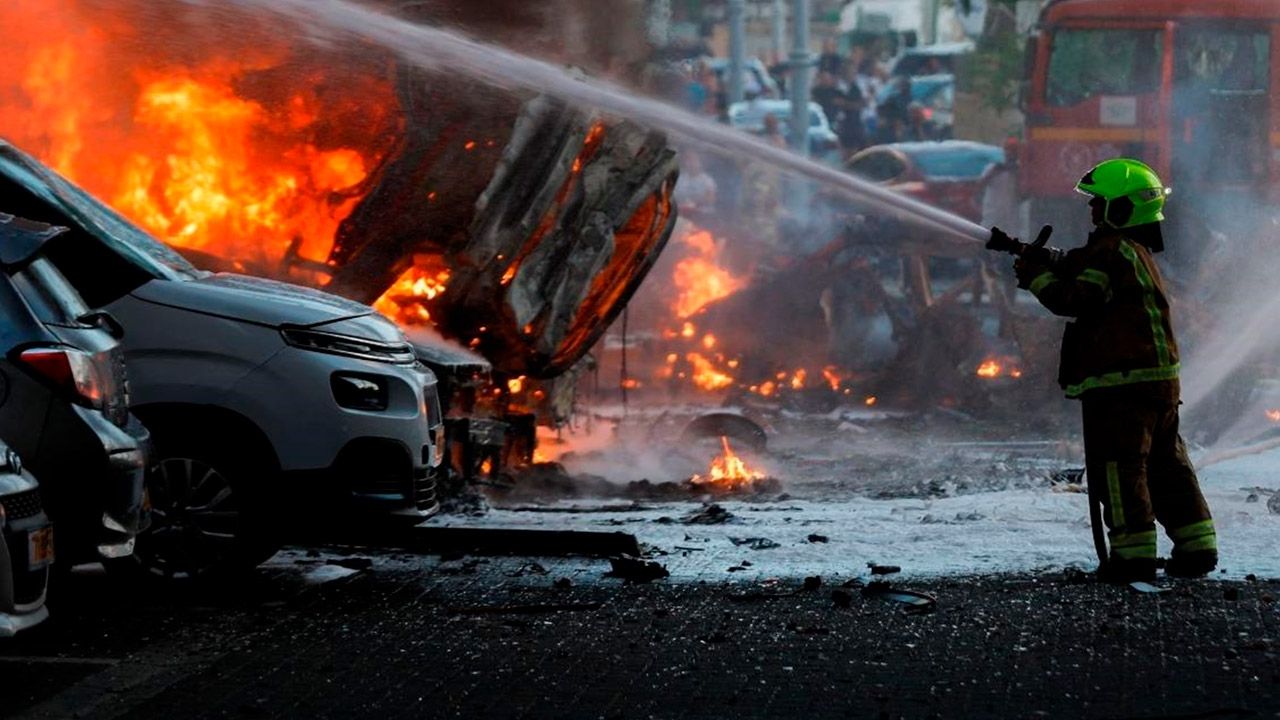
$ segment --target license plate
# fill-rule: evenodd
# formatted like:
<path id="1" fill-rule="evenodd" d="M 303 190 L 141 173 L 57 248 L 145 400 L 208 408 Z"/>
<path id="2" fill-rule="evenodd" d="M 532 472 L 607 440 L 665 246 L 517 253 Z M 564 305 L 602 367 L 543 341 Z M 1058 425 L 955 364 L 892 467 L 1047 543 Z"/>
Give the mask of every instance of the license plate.
<path id="1" fill-rule="evenodd" d="M 49 526 L 32 531 L 28 535 L 29 562 L 28 567 L 33 570 L 46 566 L 53 562 L 54 556 L 53 527 Z"/>

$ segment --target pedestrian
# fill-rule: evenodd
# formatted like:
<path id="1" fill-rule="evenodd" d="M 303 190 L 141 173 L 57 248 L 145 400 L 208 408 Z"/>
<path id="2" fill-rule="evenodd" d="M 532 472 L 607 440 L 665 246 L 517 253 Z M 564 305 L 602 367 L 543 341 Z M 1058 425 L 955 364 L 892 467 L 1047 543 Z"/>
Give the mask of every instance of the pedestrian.
<path id="1" fill-rule="evenodd" d="M 839 100 L 844 94 L 837 85 L 837 78 L 835 74 L 824 70 L 818 73 L 815 85 L 811 92 L 811 99 L 819 105 L 831 123 L 836 123 Z"/>
<path id="2" fill-rule="evenodd" d="M 1218 564 L 1215 527 L 1179 431 L 1179 356 L 1165 286 L 1152 254 L 1163 250 L 1162 213 L 1168 191 L 1153 170 L 1135 159 L 1117 158 L 1099 163 L 1077 183 L 1076 190 L 1088 196 L 1094 230 L 1083 247 L 1066 252 L 1050 249 L 1023 252 L 1014 264 L 1019 286 L 1028 290 L 1052 313 L 1075 319 L 1067 324 L 1062 343 L 1059 382 L 1068 397 L 1081 400 L 1086 470 L 1091 501 L 1101 501 L 1111 551 L 1100 569 L 1102 578 L 1115 583 L 1154 580 L 1156 568 L 1156 521 L 1173 541 L 1172 555 L 1165 569 L 1169 576 L 1203 577 Z M 1011 238 L 993 226 L 991 246 Z"/>

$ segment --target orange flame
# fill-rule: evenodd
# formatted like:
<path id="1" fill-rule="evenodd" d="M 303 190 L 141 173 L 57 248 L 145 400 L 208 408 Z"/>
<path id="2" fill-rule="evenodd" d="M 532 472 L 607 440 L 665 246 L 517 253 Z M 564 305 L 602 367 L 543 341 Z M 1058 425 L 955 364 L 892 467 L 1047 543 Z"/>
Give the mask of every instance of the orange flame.
<path id="1" fill-rule="evenodd" d="M 697 387 L 710 391 L 720 390 L 732 386 L 735 381 L 733 377 L 718 369 L 711 360 L 698 353 L 690 353 L 686 355 L 686 359 L 693 368 L 692 380 Z"/>
<path id="2" fill-rule="evenodd" d="M 434 299 L 444 292 L 451 275 L 450 271 L 443 267 L 443 258 L 431 256 L 425 256 L 419 265 L 415 265 L 401 275 L 385 293 L 373 303 L 375 309 L 392 319 L 402 324 L 427 323 L 431 321 L 431 315 L 425 304 Z"/>
<path id="3" fill-rule="evenodd" d="M 981 377 L 988 378 L 997 378 L 1001 373 L 1002 369 L 999 363 L 992 359 L 987 359 L 976 369 L 976 374 Z"/>
<path id="4" fill-rule="evenodd" d="M 742 459 L 732 449 L 726 436 L 721 436 L 722 453 L 716 456 L 712 461 L 708 475 L 694 475 L 691 479 L 692 483 L 712 485 L 732 490 L 750 486 L 755 481 L 766 477 L 763 473 L 750 469 Z"/>
<path id="5" fill-rule="evenodd" d="M 731 272 L 719 266 L 718 261 L 719 251 L 714 237 L 708 231 L 695 231 L 685 235 L 679 239 L 693 254 L 679 261 L 674 270 L 673 281 L 678 293 L 673 307 L 678 318 L 688 318 L 709 303 L 732 294 L 747 284 L 747 279 L 735 277 Z"/>
<path id="6" fill-rule="evenodd" d="M 170 244 L 241 262 L 277 265 L 296 241 L 300 258 L 326 261 L 338 225 L 358 204 L 367 175 L 394 143 L 397 106 L 390 79 L 292 48 L 287 33 L 274 33 L 275 42 L 260 42 L 253 34 L 201 44 L 195 15 L 184 15 L 162 28 L 131 27 L 128 12 L 147 4 L 138 2 L 102 5 L 81 0 L 6 0 L 0 7 L 0 43 L 6 47 L 6 60 L 0 64 L 0 134 L 79 184 Z"/>
<path id="7" fill-rule="evenodd" d="M 1265 413 L 1268 420 L 1274 423 L 1280 423 L 1280 409 L 1269 409 L 1265 411 Z"/>

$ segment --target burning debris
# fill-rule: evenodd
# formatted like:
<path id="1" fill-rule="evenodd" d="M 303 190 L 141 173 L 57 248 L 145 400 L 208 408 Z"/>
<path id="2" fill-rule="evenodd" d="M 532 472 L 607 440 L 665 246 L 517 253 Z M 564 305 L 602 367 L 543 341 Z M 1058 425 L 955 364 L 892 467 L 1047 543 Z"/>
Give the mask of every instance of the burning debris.
<path id="1" fill-rule="evenodd" d="M 749 468 L 740 456 L 734 453 L 726 436 L 720 436 L 722 452 L 713 459 L 707 475 L 694 475 L 690 481 L 693 485 L 711 488 L 718 492 L 729 492 L 753 488 L 757 482 L 766 479 L 765 473 Z"/>

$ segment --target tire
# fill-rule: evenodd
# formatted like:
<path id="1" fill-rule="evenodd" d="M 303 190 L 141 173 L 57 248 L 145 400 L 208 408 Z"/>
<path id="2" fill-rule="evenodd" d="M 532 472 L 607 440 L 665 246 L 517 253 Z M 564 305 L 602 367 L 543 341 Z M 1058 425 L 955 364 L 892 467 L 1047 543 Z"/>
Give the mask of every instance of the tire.
<path id="1" fill-rule="evenodd" d="M 204 577 L 247 572 L 271 557 L 281 547 L 273 519 L 275 506 L 265 488 L 275 474 L 269 463 L 237 455 L 234 443 L 224 443 L 222 450 L 201 439 L 173 437 L 153 432 L 155 456 L 146 477 L 151 525 L 138 536 L 133 556 L 107 562 L 108 570 L 167 579 Z"/>

